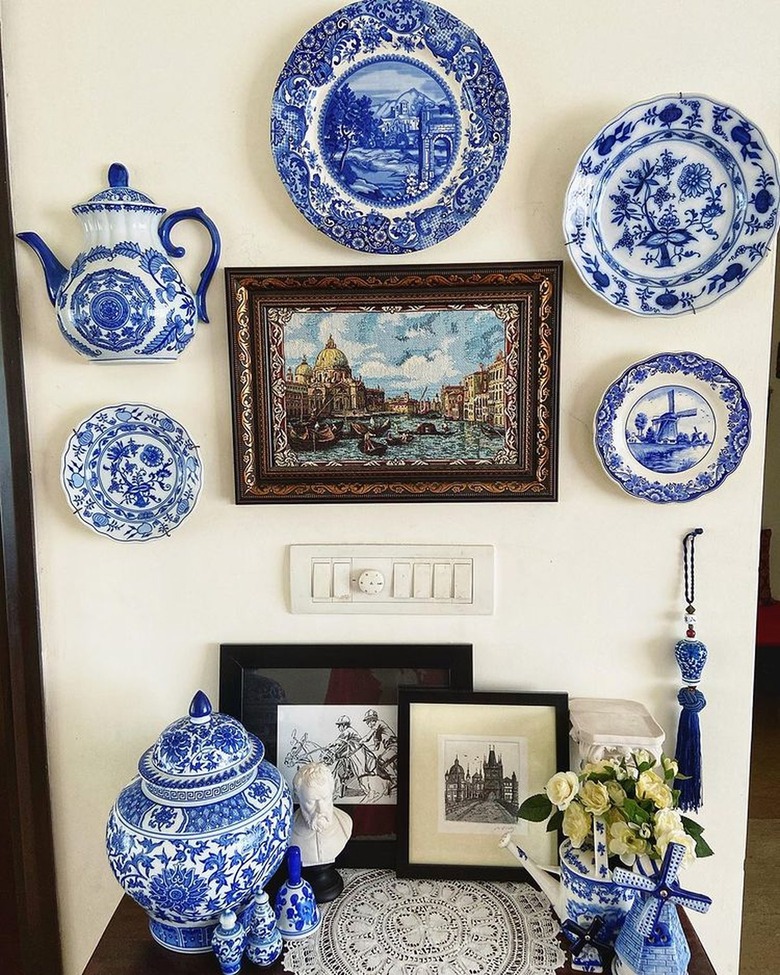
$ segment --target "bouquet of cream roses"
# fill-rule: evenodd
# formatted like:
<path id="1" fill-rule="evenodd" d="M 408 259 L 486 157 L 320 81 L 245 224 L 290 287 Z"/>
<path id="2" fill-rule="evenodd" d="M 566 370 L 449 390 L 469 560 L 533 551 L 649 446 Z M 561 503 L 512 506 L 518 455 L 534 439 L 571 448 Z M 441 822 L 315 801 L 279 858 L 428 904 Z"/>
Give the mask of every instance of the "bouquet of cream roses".
<path id="1" fill-rule="evenodd" d="M 608 854 L 631 867 L 637 856 L 646 856 L 653 860 L 662 860 L 668 843 L 675 842 L 685 847 L 684 864 L 713 853 L 702 835 L 703 829 L 694 821 L 680 814 L 678 809 L 679 791 L 672 786 L 679 774 L 677 763 L 662 754 L 659 765 L 646 750 L 638 750 L 626 756 L 585 764 L 579 772 L 569 771 L 555 773 L 545 787 L 545 792 L 527 798 L 520 807 L 518 817 L 529 821 L 541 822 L 548 818 L 547 831 L 561 829 L 573 846 L 580 848 L 593 829 L 593 816 L 601 817 L 607 826 Z"/>

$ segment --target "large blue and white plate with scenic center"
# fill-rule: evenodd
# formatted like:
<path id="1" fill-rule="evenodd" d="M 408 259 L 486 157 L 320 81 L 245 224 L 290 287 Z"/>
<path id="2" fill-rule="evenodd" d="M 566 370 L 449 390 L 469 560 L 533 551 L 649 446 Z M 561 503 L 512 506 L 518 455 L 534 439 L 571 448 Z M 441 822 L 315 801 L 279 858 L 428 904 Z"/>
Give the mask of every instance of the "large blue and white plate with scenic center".
<path id="1" fill-rule="evenodd" d="M 737 288 L 767 253 L 777 227 L 778 203 L 778 162 L 760 130 L 737 109 L 698 94 L 665 95 L 632 106 L 608 124 L 582 154 L 568 188 L 564 213 L 564 232 L 569 255 L 585 283 L 609 303 L 639 315 L 676 315 L 701 309 Z"/>
<path id="2" fill-rule="evenodd" d="M 440 242 L 463 227 L 480 209 L 498 180 L 507 153 L 510 125 L 509 101 L 504 81 L 489 50 L 471 28 L 438 6 L 423 0 L 358 0 L 320 21 L 301 39 L 284 65 L 272 97 L 271 147 L 280 176 L 295 205 L 316 228 L 338 242 L 359 251 L 386 254 L 415 252 Z"/>
<path id="3" fill-rule="evenodd" d="M 196 446 L 183 426 L 159 409 L 139 404 L 121 404 L 102 408 L 85 420 L 74 431 L 66 446 L 63 457 L 62 481 L 65 492 L 75 512 L 92 530 L 120 541 L 144 541 L 170 534 L 194 508 L 201 487 L 202 466 Z"/>
<path id="4" fill-rule="evenodd" d="M 692 352 L 677 352 L 657 355 L 630 366 L 606 392 L 598 409 L 595 422 L 595 446 L 605 470 L 628 493 L 655 503 L 690 501 L 714 489 L 737 468 L 750 440 L 750 409 L 741 385 L 721 364 Z"/>

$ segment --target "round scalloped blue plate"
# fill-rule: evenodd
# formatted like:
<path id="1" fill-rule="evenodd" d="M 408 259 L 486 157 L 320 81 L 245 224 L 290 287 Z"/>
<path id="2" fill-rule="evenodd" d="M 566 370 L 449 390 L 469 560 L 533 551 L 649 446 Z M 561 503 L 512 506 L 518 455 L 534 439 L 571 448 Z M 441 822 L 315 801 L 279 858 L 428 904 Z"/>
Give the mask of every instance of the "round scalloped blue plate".
<path id="1" fill-rule="evenodd" d="M 360 0 L 337 11 L 311 28 L 291 53 L 277 81 L 272 103 L 271 146 L 281 179 L 295 205 L 316 228 L 338 242 L 359 251 L 386 254 L 413 252 L 439 243 L 464 226 L 480 209 L 498 180 L 507 152 L 510 124 L 509 100 L 505 84 L 491 53 L 471 28 L 438 6 L 422 0 Z"/>
<path id="2" fill-rule="evenodd" d="M 139 404 L 122 404 L 102 408 L 75 429 L 65 448 L 62 469 L 62 485 L 75 513 L 94 531 L 120 541 L 144 541 L 170 534 L 194 508 L 201 487 L 202 467 L 197 448 L 184 428 L 161 410 Z"/>
<path id="3" fill-rule="evenodd" d="M 698 94 L 664 95 L 633 106 L 611 121 L 596 137 L 579 159 L 566 196 L 563 227 L 569 255 L 584 282 L 607 302 L 638 315 L 674 315 L 699 310 L 737 288 L 765 256 L 778 226 L 778 164 L 761 131 L 738 110 Z"/>
<path id="4" fill-rule="evenodd" d="M 750 440 L 750 409 L 741 384 L 718 363 L 690 351 L 658 355 L 630 366 L 606 392 L 598 409 L 595 421 L 595 447 L 605 470 L 628 493 L 655 503 L 690 501 L 718 487 L 738 466 Z"/>

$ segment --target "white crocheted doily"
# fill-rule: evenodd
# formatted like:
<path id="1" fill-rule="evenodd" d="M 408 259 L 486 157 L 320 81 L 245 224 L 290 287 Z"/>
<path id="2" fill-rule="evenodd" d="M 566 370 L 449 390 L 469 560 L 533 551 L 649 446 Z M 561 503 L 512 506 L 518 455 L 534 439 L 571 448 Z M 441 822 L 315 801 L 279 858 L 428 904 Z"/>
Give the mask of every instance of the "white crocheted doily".
<path id="1" fill-rule="evenodd" d="M 323 909 L 323 921 L 318 931 L 301 942 L 288 943 L 284 958 L 284 969 L 297 975 L 552 975 L 566 958 L 556 939 L 558 928 L 547 898 L 525 883 L 400 879 L 388 870 L 341 870 L 346 885 L 341 897 Z"/>

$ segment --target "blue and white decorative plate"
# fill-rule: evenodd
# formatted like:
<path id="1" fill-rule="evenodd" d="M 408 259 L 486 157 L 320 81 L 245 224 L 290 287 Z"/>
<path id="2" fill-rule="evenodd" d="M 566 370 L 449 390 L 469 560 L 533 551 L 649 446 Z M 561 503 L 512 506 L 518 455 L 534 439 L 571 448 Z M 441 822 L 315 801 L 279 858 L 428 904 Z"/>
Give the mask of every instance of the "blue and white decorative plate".
<path id="1" fill-rule="evenodd" d="M 718 363 L 691 352 L 661 354 L 632 365 L 606 392 L 596 414 L 595 445 L 604 468 L 629 494 L 657 503 L 690 501 L 715 488 L 738 467 L 750 439 L 750 409 L 741 384 Z"/>
<path id="2" fill-rule="evenodd" d="M 504 82 L 489 50 L 471 28 L 441 8 L 423 0 L 359 0 L 325 18 L 309 30 L 290 55 L 277 81 L 272 103 L 271 144 L 279 174 L 295 205 L 315 227 L 340 243 L 360 251 L 385 254 L 414 252 L 442 241 L 465 225 L 484 203 L 498 179 L 506 157 L 510 126 L 509 100 Z"/>
<path id="3" fill-rule="evenodd" d="M 736 288 L 763 258 L 776 231 L 778 208 L 778 168 L 776 159 L 760 130 L 736 109 L 698 94 L 662 96 L 633 106 L 609 123 L 586 149 L 578 163 L 567 192 L 564 216 L 564 234 L 572 261 L 586 284 L 609 303 L 639 315 L 675 315 L 700 309 Z"/>
<path id="4" fill-rule="evenodd" d="M 74 511 L 91 529 L 120 541 L 143 541 L 169 534 L 194 508 L 201 487 L 202 467 L 196 446 L 185 429 L 161 410 L 138 404 L 122 404 L 103 408 L 84 421 L 69 439 L 63 456 L 62 483 Z"/>

